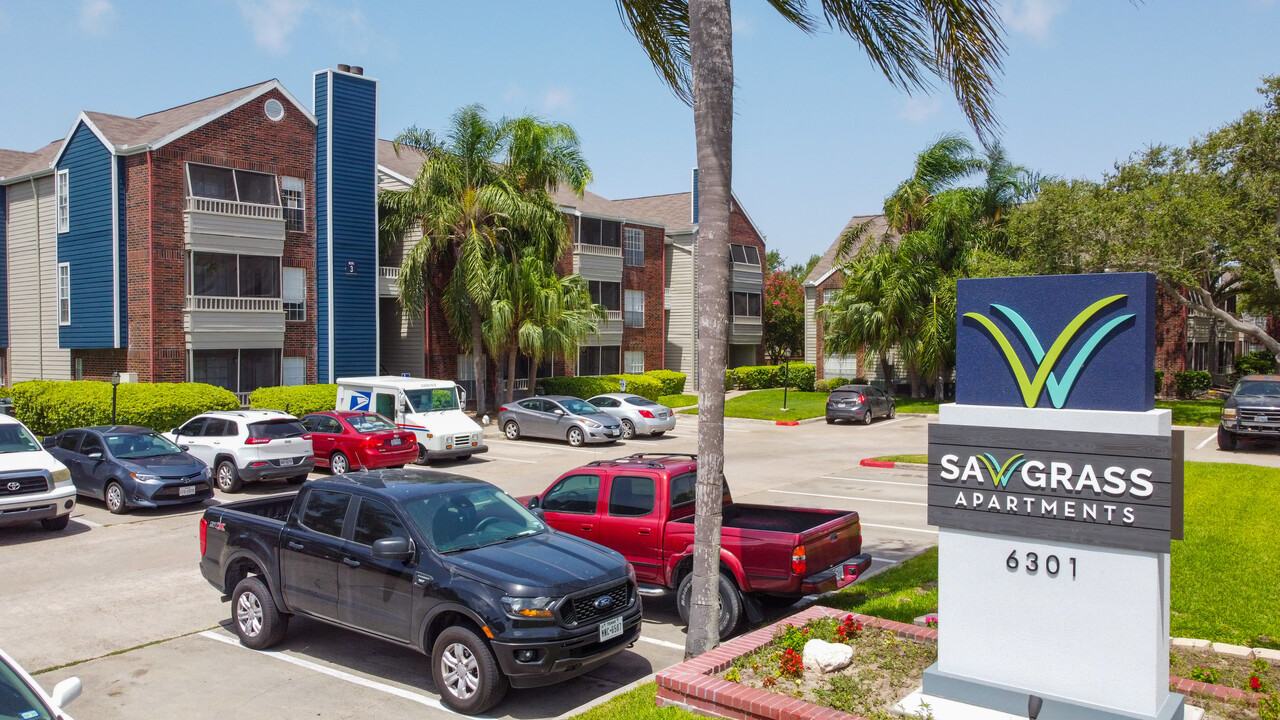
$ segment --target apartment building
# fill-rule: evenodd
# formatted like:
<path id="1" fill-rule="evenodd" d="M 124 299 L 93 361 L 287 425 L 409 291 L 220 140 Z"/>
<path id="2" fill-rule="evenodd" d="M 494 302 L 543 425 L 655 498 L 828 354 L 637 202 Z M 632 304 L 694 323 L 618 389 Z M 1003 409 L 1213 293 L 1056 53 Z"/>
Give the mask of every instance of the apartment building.
<path id="1" fill-rule="evenodd" d="M 409 187 L 423 159 L 377 138 L 378 83 L 357 67 L 315 72 L 309 109 L 275 79 L 136 118 L 82 111 L 61 139 L 33 152 L 0 149 L 0 381 L 6 384 L 32 379 L 110 379 L 115 372 L 152 382 L 198 381 L 223 386 L 245 397 L 259 386 L 333 381 L 338 376 L 386 373 L 451 378 L 474 388 L 470 358 L 460 353 L 436 305 L 419 318 L 403 312 L 398 301 L 399 267 L 414 238 L 379 247 L 376 197 L 380 191 Z M 613 202 L 589 192 L 581 198 L 563 191 L 556 196 L 571 231 L 572 243 L 557 265 L 562 273 L 579 273 L 609 317 L 575 357 L 544 364 L 538 374 L 605 374 L 672 368 L 693 374 L 696 321 L 692 251 L 696 238 L 696 204 L 693 192 Z M 731 357 L 738 364 L 758 362 L 764 238 L 734 200 L 735 327 Z M 521 357 L 514 385 L 526 393 L 531 368 Z M 483 382 L 496 393 L 499 373 L 491 360 Z"/>

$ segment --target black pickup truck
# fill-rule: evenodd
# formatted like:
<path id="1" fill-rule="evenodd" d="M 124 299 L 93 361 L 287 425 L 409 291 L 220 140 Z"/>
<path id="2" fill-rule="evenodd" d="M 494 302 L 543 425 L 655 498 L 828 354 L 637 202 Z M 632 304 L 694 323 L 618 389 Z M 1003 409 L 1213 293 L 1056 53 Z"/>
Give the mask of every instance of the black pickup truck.
<path id="1" fill-rule="evenodd" d="M 304 615 L 416 649 L 430 656 L 434 683 L 448 707 L 465 714 L 481 713 L 500 701 L 509 686 L 531 687 L 559 682 L 596 668 L 633 643 L 640 634 L 641 608 L 634 572 L 621 554 L 549 528 L 522 505 L 491 484 L 449 474 L 414 470 L 381 470 L 310 482 L 297 494 L 242 501 L 208 509 L 200 522 L 201 572 L 232 604 L 232 624 L 243 645 L 262 650 L 282 640 L 290 615 Z"/>

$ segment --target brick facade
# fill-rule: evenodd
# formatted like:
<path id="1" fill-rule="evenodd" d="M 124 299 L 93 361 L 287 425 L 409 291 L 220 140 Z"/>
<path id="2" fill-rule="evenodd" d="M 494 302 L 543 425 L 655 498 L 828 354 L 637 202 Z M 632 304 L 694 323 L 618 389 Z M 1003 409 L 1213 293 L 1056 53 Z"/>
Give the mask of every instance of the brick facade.
<path id="1" fill-rule="evenodd" d="M 625 312 L 625 290 L 641 290 L 645 292 L 644 313 L 644 328 L 624 327 L 622 343 L 623 360 L 622 369 L 626 370 L 625 353 L 629 351 L 643 351 L 645 371 L 665 368 L 665 315 L 664 311 L 665 275 L 664 251 L 665 231 L 661 228 L 627 223 L 623 228 L 625 238 L 625 228 L 638 228 L 644 232 L 644 264 L 640 266 L 624 265 L 622 274 L 623 308 Z"/>
<path id="2" fill-rule="evenodd" d="M 1164 384 L 1166 389 L 1172 388 L 1174 379 L 1173 374 L 1187 369 L 1187 312 L 1185 308 L 1166 294 L 1163 290 L 1157 290 L 1156 313 L 1155 369 L 1164 371 Z"/>
<path id="3" fill-rule="evenodd" d="M 70 353 L 71 359 L 71 378 L 76 379 L 103 381 L 110 381 L 114 372 L 128 372 L 128 349 L 72 349 Z"/>

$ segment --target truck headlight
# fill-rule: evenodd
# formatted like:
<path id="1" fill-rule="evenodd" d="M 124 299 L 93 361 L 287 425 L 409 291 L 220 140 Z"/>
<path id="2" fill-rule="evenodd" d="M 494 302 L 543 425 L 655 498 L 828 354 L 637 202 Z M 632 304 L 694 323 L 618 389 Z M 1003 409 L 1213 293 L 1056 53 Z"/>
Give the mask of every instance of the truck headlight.
<path id="1" fill-rule="evenodd" d="M 157 484 L 161 482 L 161 478 L 157 475 L 142 473 L 129 473 L 136 481 L 146 484 Z"/>
<path id="2" fill-rule="evenodd" d="M 549 597 L 521 598 L 513 597 L 502 597 L 501 602 L 508 615 L 518 618 L 550 618 L 554 615 L 550 609 L 557 599 Z"/>
<path id="3" fill-rule="evenodd" d="M 1234 419 L 1237 413 L 1236 408 L 1224 408 L 1222 412 L 1222 418 L 1227 419 Z"/>
<path id="4" fill-rule="evenodd" d="M 63 467 L 52 471 L 51 474 L 52 479 L 55 485 L 61 483 L 71 481 L 71 474 L 69 469 Z"/>

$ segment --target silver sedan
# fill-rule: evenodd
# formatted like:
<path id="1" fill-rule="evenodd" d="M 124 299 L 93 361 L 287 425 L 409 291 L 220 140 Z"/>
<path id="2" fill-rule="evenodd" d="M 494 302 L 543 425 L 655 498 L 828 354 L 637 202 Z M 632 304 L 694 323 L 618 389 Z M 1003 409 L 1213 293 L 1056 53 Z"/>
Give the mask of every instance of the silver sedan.
<path id="1" fill-rule="evenodd" d="M 603 412 L 616 418 L 621 422 L 624 439 L 629 439 L 639 434 L 658 436 L 669 430 L 674 429 L 676 421 L 672 410 L 652 400 L 631 393 L 609 393 L 592 397 L 587 401 Z"/>

